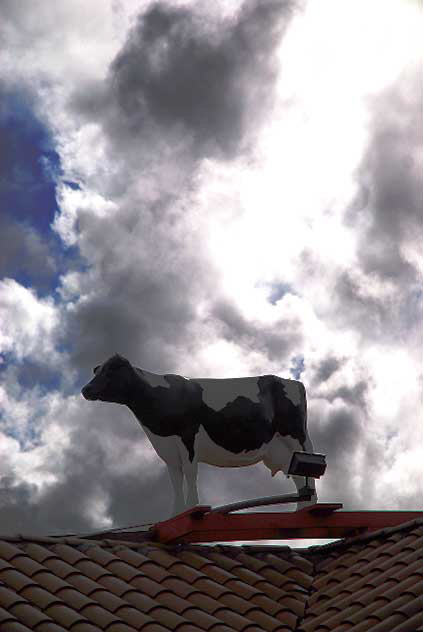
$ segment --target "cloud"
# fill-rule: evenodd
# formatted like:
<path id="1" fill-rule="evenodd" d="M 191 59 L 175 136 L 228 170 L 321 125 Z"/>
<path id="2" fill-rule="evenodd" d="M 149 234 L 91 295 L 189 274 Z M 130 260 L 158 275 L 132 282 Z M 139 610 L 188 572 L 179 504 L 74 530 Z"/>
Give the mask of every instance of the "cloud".
<path id="1" fill-rule="evenodd" d="M 423 146 L 423 133 L 419 124 L 420 116 L 420 106 L 418 98 L 419 74 L 416 69 L 411 68 L 404 72 L 398 81 L 374 100 L 372 110 L 372 120 L 370 140 L 367 151 L 358 170 L 357 176 L 359 194 L 346 213 L 346 222 L 361 227 L 361 237 L 357 247 L 360 265 L 365 274 L 376 275 L 379 279 L 410 287 L 416 281 L 418 273 L 415 259 L 409 258 L 415 248 L 417 250 L 423 237 L 421 222 L 421 177 Z"/>
<path id="2" fill-rule="evenodd" d="M 52 281 L 57 278 L 57 267 L 56 258 L 51 254 L 57 252 L 57 245 L 56 249 L 34 229 L 30 225 L 16 221 L 3 215 L 0 219 L 0 233 L 1 237 L 0 256 L 0 277 L 13 277 L 25 280 L 29 285 L 37 287 L 41 291 L 50 289 Z"/>
<path id="3" fill-rule="evenodd" d="M 175 7 L 156 2 L 141 13 L 111 65 L 106 81 L 85 83 L 67 103 L 70 110 L 83 126 L 101 125 L 107 175 L 98 179 L 105 212 L 97 213 L 99 206 L 89 191 L 73 191 L 60 199 L 61 211 L 54 225 L 68 235 L 70 224 L 77 227 L 74 234 L 81 252 L 93 266 L 85 279 L 80 278 L 82 299 L 74 305 L 68 320 L 68 336 L 75 341 L 75 362 L 86 367 L 117 351 L 158 370 L 169 370 L 180 361 L 180 350 L 197 344 L 192 332 L 198 323 L 198 306 L 214 297 L 221 302 L 217 269 L 207 251 L 206 218 L 195 212 L 198 207 L 198 168 L 205 158 L 228 160 L 243 156 L 271 104 L 278 70 L 276 51 L 294 10 L 291 2 L 246 2 L 230 17 L 223 18 L 198 8 Z M 270 349 L 270 340 L 263 345 Z"/>
<path id="4" fill-rule="evenodd" d="M 29 175 L 29 156 L 38 175 L 33 185 L 56 185 L 58 209 L 52 226 L 66 253 L 78 249 L 84 265 L 63 264 L 50 247 L 51 209 L 43 215 L 45 234 L 23 217 L 2 217 L 4 246 L 0 261 L 9 277 L 0 284 L 3 351 L 0 434 L 3 524 L 11 531 L 70 532 L 165 518 L 172 493 L 166 470 L 130 414 L 122 407 L 84 402 L 78 388 L 90 378 L 92 368 L 117 351 L 148 370 L 217 377 L 275 372 L 285 377 L 299 370 L 308 390 L 310 434 L 316 450 L 328 454 L 328 472 L 318 484 L 320 501 L 343 501 L 346 508 L 377 508 L 407 501 L 390 491 L 397 477 L 410 498 L 418 498 L 417 418 L 415 380 L 418 316 L 422 295 L 417 286 L 417 137 L 412 131 L 415 114 L 412 80 L 405 79 L 370 104 L 369 138 L 363 154 L 366 108 L 359 104 L 361 87 L 382 86 L 394 55 L 368 61 L 378 23 L 374 21 L 357 56 L 354 39 L 362 27 L 363 9 L 340 3 L 335 24 L 307 8 L 305 20 L 293 2 L 248 2 L 223 10 L 213 4 L 123 3 L 120 16 L 115 3 L 91 3 L 76 0 L 62 5 L 47 0 L 37 15 L 24 3 L 4 3 L 0 33 L 10 48 L 0 67 L 10 80 L 12 58 L 19 80 L 38 94 L 18 121 L 40 131 L 30 110 L 35 102 L 60 158 L 63 176 L 52 184 L 51 171 L 31 153 L 12 153 L 3 184 L 12 182 L 19 163 Z M 201 501 L 213 504 L 293 490 L 293 483 L 258 466 L 231 471 L 200 467 Z M 50 297 L 39 293 L 54 269 L 58 286 Z M 10 147 L 26 134 L 4 127 L 2 132 Z M 384 24 L 390 25 L 396 14 L 385 11 Z M 25 288 L 24 274 L 37 289 Z M 360 162 L 353 180 L 350 169 Z M 30 186 L 21 199 L 28 202 Z"/>
<path id="5" fill-rule="evenodd" d="M 0 334 L 0 353 L 11 352 L 19 359 L 27 357 L 51 358 L 56 355 L 55 340 L 59 325 L 59 314 L 51 298 L 39 299 L 33 290 L 25 288 L 12 279 L 5 279 L 0 281 L 0 319 L 2 323 L 2 328 Z"/>
<path id="6" fill-rule="evenodd" d="M 303 340 L 303 335 L 301 319 L 294 314 L 281 314 L 280 318 L 267 324 L 245 318 L 238 307 L 228 299 L 215 302 L 210 311 L 208 317 L 214 324 L 219 336 L 229 341 L 235 341 L 245 352 L 257 352 L 262 354 L 272 362 L 285 361 L 296 350 L 302 346 Z"/>
<path id="7" fill-rule="evenodd" d="M 272 106 L 273 90 L 278 71 L 276 52 L 284 31 L 292 16 L 293 2 L 271 2 L 264 3 L 249 1 L 244 3 L 233 18 L 219 19 L 201 9 L 172 6 L 157 2 L 140 15 L 125 44 L 110 66 L 108 84 L 87 95 L 80 95 L 73 102 L 81 111 L 96 118 L 102 117 L 106 131 L 113 138 L 113 151 L 127 154 L 129 148 L 142 142 L 154 147 L 162 160 L 170 149 L 172 157 L 188 151 L 186 158 L 202 159 L 206 157 L 232 158 L 245 148 L 251 134 L 255 132 L 260 119 Z"/>
<path id="8" fill-rule="evenodd" d="M 56 394 L 44 397 L 44 410 L 37 445 L 26 451 L 19 450 L 17 440 L 0 434 L 0 454 L 5 455 L 0 470 L 0 502 L 2 513 L 2 532 L 61 533 L 89 531 L 115 525 L 139 524 L 167 517 L 171 488 L 164 465 L 159 461 L 135 419 L 122 407 L 103 405 L 86 406 L 80 397 L 72 395 L 66 398 Z M 155 490 L 154 500 L 149 491 L 153 486 Z"/>

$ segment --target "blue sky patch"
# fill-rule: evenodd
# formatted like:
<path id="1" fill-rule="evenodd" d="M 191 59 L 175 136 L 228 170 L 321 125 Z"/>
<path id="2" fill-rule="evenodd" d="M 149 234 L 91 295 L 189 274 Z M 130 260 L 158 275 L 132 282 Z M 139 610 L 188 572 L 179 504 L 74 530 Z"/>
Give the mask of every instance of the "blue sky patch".
<path id="1" fill-rule="evenodd" d="M 33 111 L 30 100 L 24 93 L 3 91 L 0 86 L 1 97 L 0 118 L 0 206 L 1 214 L 7 214 L 16 219 L 28 222 L 41 233 L 47 233 L 57 208 L 55 192 L 55 181 L 60 172 L 60 159 L 54 148 L 52 139 L 47 129 Z"/>
<path id="2" fill-rule="evenodd" d="M 296 356 L 294 356 L 291 360 L 292 365 L 289 370 L 294 380 L 300 380 L 301 378 L 301 373 L 305 370 L 304 356 L 300 355 Z"/>
<path id="3" fill-rule="evenodd" d="M 54 141 L 49 130 L 36 114 L 31 97 L 23 90 L 10 90 L 0 82 L 0 278 L 11 277 L 25 287 L 36 289 L 38 296 L 53 294 L 58 285 L 60 275 L 75 266 L 79 266 L 77 249 L 65 249 L 60 239 L 50 226 L 58 209 L 56 197 L 56 184 L 62 173 L 60 158 L 55 149 Z M 66 181 L 67 185 L 74 189 L 80 188 L 76 182 Z"/>
<path id="4" fill-rule="evenodd" d="M 280 282 L 282 283 L 276 283 L 271 285 L 271 292 L 268 299 L 271 304 L 275 305 L 277 301 L 281 299 L 285 294 L 289 293 L 293 293 L 291 286 L 289 284 Z"/>

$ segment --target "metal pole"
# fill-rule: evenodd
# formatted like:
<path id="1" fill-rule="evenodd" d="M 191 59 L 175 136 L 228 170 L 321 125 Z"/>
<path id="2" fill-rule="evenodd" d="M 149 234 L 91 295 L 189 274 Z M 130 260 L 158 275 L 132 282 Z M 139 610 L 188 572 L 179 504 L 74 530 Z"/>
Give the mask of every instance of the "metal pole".
<path id="1" fill-rule="evenodd" d="M 229 513 L 229 512 L 253 507 L 289 503 L 293 503 L 299 501 L 304 501 L 311 500 L 312 496 L 312 490 L 304 488 L 302 489 L 299 494 L 287 495 L 280 495 L 258 498 L 237 502 L 212 508 L 210 513 Z"/>

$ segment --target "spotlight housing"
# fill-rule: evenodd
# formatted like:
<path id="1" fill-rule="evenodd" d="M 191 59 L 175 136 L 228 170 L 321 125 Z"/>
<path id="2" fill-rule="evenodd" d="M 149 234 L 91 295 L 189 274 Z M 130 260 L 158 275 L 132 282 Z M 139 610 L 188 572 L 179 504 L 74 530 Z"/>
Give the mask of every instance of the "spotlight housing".
<path id="1" fill-rule="evenodd" d="M 304 476 L 304 477 L 319 478 L 323 475 L 326 469 L 326 464 L 325 455 L 321 454 L 302 452 L 294 452 L 291 461 L 288 472 L 288 475 Z"/>

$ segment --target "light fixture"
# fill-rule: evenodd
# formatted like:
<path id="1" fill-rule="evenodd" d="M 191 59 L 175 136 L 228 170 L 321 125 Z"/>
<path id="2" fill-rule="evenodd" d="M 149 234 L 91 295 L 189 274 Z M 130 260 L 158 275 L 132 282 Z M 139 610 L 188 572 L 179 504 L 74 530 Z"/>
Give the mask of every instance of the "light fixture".
<path id="1" fill-rule="evenodd" d="M 320 478 L 324 473 L 326 469 L 326 464 L 325 455 L 305 452 L 294 452 L 291 461 L 288 472 L 288 475 L 292 475 L 315 478 Z"/>

